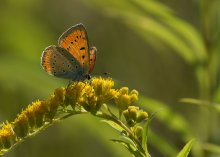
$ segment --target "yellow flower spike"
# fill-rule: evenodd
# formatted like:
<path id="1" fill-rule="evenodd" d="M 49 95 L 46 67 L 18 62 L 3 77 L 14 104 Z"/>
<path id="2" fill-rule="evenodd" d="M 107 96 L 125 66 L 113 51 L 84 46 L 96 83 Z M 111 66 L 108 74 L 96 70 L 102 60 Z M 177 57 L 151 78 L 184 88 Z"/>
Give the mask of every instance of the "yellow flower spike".
<path id="1" fill-rule="evenodd" d="M 33 104 L 34 108 L 34 112 L 36 120 L 35 123 L 36 121 L 36 126 L 39 127 L 41 127 L 45 121 L 45 115 L 48 111 L 48 109 L 46 105 L 47 105 L 46 101 L 37 101 Z"/>
<path id="2" fill-rule="evenodd" d="M 129 91 L 128 87 L 122 87 L 119 91 L 120 94 L 123 95 L 128 95 L 128 89 Z"/>
<path id="3" fill-rule="evenodd" d="M 122 112 L 122 113 L 124 116 L 128 125 L 128 126 L 132 127 L 136 125 L 136 123 L 140 123 L 141 122 L 147 118 L 147 113 L 139 109 L 139 107 L 135 106 L 129 106 L 127 109 Z"/>
<path id="4" fill-rule="evenodd" d="M 66 91 L 65 88 L 62 87 L 60 88 L 55 89 L 55 92 L 54 93 L 56 101 L 60 103 L 58 104 L 62 104 L 64 102 L 65 98 Z"/>
<path id="5" fill-rule="evenodd" d="M 148 117 L 148 113 L 142 110 L 141 109 L 138 113 L 137 117 L 137 121 L 136 119 L 137 123 L 143 122 L 142 121 L 147 119 Z"/>
<path id="6" fill-rule="evenodd" d="M 138 96 L 139 95 L 138 91 L 133 89 L 130 93 L 130 95 L 134 95 Z"/>
<path id="7" fill-rule="evenodd" d="M 129 95 L 130 95 L 130 100 L 132 105 L 133 104 L 138 100 L 138 96 L 139 94 L 136 90 L 132 90 Z"/>
<path id="8" fill-rule="evenodd" d="M 31 128 L 34 128 L 35 126 L 35 122 L 34 107 L 32 105 L 28 105 L 27 109 L 22 112 L 27 116 L 28 120 L 28 123 Z"/>
<path id="9" fill-rule="evenodd" d="M 136 121 L 138 109 L 132 106 L 134 108 L 128 108 L 128 111 L 131 119 L 135 121 Z M 129 107 L 131 107 L 130 105 Z"/>
<path id="10" fill-rule="evenodd" d="M 129 94 L 129 89 L 126 87 L 122 87 L 118 92 L 118 94 L 116 98 L 115 99 L 116 106 L 118 107 L 120 112 L 121 112 L 129 107 L 129 106 L 134 104 L 134 102 L 138 100 L 138 92 L 136 90 L 132 90 Z"/>
<path id="11" fill-rule="evenodd" d="M 92 86 L 96 95 L 99 96 L 103 95 L 107 96 L 111 93 L 113 92 L 111 90 L 114 85 L 114 81 L 113 83 L 112 79 L 95 78 L 93 78 L 93 79 L 91 83 L 91 87 Z"/>
<path id="12" fill-rule="evenodd" d="M 0 130 L 0 136 L 1 146 L 6 149 L 10 148 L 16 141 L 16 137 L 14 131 L 13 132 L 13 127 L 11 123 L 6 122 Z"/>
<path id="13" fill-rule="evenodd" d="M 93 79 L 91 82 L 91 86 L 93 87 L 95 96 L 97 97 L 97 101 L 96 108 L 93 110 L 95 114 L 97 110 L 99 110 L 102 104 L 105 103 L 110 100 L 116 97 L 117 97 L 117 93 L 116 90 L 112 89 L 112 88 L 114 85 L 114 81 L 111 80 L 113 79 L 94 78 Z"/>
<path id="14" fill-rule="evenodd" d="M 124 116 L 126 120 L 128 126 L 133 127 L 136 123 L 137 109 L 136 110 L 135 106 L 128 106 L 130 107 L 122 112 L 122 113 Z"/>
<path id="15" fill-rule="evenodd" d="M 49 113 L 48 111 L 47 116 L 51 121 L 53 119 L 57 111 L 58 107 L 64 104 L 66 92 L 65 88 L 62 87 L 60 88 L 55 89 L 54 93 L 55 94 L 51 95 L 50 99 L 44 101 L 44 105 L 42 106 L 47 106 L 48 108 Z M 40 122 L 39 120 L 39 124 L 40 126 Z"/>
<path id="16" fill-rule="evenodd" d="M 73 84 L 68 87 L 67 86 L 66 93 L 66 98 L 65 103 L 71 105 L 74 110 L 75 108 L 76 107 L 74 106 L 79 105 L 79 101 L 83 95 L 85 91 L 84 90 L 85 86 L 86 88 L 87 86 L 85 83 L 81 82 L 77 82 Z"/>
<path id="17" fill-rule="evenodd" d="M 93 94 L 92 93 L 88 95 L 87 98 L 87 102 L 86 100 L 83 104 L 82 102 L 82 106 L 85 107 L 83 108 L 89 112 L 93 112 L 92 113 L 96 111 L 96 107 L 98 98 Z"/>
<path id="18" fill-rule="evenodd" d="M 127 121 L 131 120 L 130 119 L 129 112 L 128 110 L 124 110 L 122 113 L 126 120 Z"/>
<path id="19" fill-rule="evenodd" d="M 138 138 L 140 138 L 142 136 L 143 128 L 140 126 L 136 126 L 134 129 L 135 136 Z"/>
<path id="20" fill-rule="evenodd" d="M 24 137 L 29 133 L 29 129 L 28 118 L 24 112 L 20 113 L 22 114 L 19 114 L 13 123 L 14 127 L 14 132 L 16 133 L 17 137 Z"/>
<path id="21" fill-rule="evenodd" d="M 122 111 L 128 108 L 129 105 L 130 107 L 130 96 L 126 94 L 125 95 L 120 93 L 121 94 L 118 94 L 117 98 L 115 100 L 116 105 L 119 109 L 119 111 Z"/>

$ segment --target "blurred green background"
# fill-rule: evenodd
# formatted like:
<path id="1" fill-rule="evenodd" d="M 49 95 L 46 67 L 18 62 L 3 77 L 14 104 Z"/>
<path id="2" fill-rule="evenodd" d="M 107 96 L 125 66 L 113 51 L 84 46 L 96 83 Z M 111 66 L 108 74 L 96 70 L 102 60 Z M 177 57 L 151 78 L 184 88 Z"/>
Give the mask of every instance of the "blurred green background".
<path id="1" fill-rule="evenodd" d="M 143 108 L 150 113 L 158 112 L 150 127 L 149 140 L 149 150 L 152 156 L 162 157 L 175 156 L 185 143 L 192 138 L 196 138 L 196 142 L 193 146 L 191 157 L 220 157 L 220 123 L 219 118 L 220 88 L 219 84 L 220 22 L 220 0 L 214 0 L 157 0 L 46 0 L 1 0 L 0 6 L 0 117 L 1 121 L 13 120 L 19 112 L 34 100 L 46 98 L 55 88 L 66 85 L 68 81 L 49 76 L 40 66 L 40 60 L 41 54 L 45 47 L 56 44 L 61 33 L 71 26 L 81 22 L 87 27 L 90 45 L 96 46 L 98 50 L 96 66 L 93 75 L 99 76 L 106 72 L 110 72 L 112 77 L 116 82 L 116 87 L 127 86 L 131 89 L 137 89 L 141 94 L 140 102 Z M 52 157 L 69 156 L 88 157 L 93 156 L 100 157 L 104 156 L 108 157 L 129 156 L 126 150 L 119 145 L 112 143 L 108 140 L 118 136 L 116 132 L 92 116 L 74 116 L 57 125 L 51 127 L 33 138 L 29 139 L 4 156 L 9 157 L 39 157 Z M 185 99 L 180 102 L 180 98 L 194 98 L 192 99 Z"/>

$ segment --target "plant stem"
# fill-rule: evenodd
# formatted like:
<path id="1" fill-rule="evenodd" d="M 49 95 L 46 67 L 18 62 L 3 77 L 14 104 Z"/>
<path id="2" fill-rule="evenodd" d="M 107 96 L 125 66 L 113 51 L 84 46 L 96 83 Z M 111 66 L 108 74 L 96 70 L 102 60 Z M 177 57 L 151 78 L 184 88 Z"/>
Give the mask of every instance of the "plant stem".
<path id="1" fill-rule="evenodd" d="M 141 143 L 139 141 L 134 135 L 130 129 L 121 121 L 120 120 L 113 117 L 107 114 L 103 113 L 96 115 L 98 117 L 113 121 L 114 122 L 121 126 L 128 134 L 129 136 L 137 146 L 138 149 L 146 156 L 148 156 L 145 151 L 142 147 Z"/>

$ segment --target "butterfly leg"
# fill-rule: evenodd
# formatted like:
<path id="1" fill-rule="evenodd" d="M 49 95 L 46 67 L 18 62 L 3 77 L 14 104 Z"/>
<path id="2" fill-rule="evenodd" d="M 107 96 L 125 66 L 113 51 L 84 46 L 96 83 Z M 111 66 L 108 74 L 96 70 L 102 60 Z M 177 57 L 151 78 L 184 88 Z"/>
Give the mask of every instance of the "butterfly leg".
<path id="1" fill-rule="evenodd" d="M 72 83 L 72 80 L 69 80 L 67 87 L 68 89 Z"/>

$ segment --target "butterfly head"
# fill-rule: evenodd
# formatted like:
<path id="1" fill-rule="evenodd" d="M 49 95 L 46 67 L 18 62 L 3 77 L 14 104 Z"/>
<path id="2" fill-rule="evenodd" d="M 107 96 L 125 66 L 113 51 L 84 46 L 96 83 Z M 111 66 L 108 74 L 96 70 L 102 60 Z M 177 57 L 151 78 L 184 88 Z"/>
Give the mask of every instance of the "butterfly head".
<path id="1" fill-rule="evenodd" d="M 88 81 L 89 80 L 91 79 L 91 75 L 90 74 L 86 74 L 85 77 Z"/>
<path id="2" fill-rule="evenodd" d="M 76 78 L 72 78 L 72 81 L 79 81 L 90 80 L 91 79 L 91 75 L 88 73 L 84 74 L 77 75 L 79 76 Z"/>

